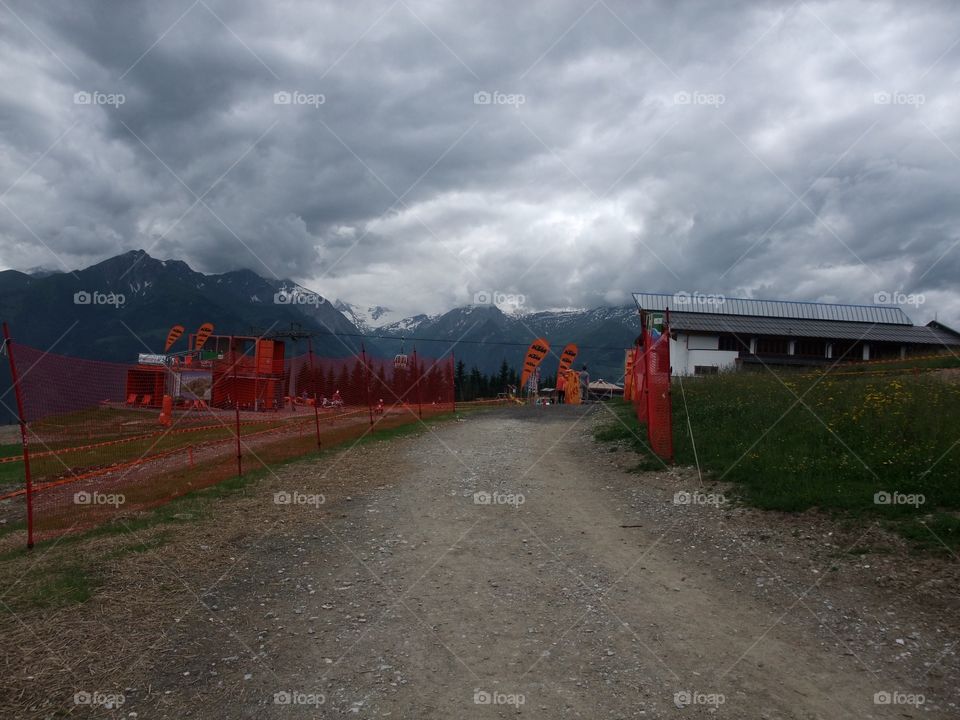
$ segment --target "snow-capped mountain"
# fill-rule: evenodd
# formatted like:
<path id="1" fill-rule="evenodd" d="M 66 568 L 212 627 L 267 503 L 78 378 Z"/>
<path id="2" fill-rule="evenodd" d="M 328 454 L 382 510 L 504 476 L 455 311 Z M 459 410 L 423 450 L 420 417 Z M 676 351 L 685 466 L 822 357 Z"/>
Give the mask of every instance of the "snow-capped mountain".
<path id="1" fill-rule="evenodd" d="M 399 314 L 394 312 L 389 308 L 378 305 L 365 307 L 338 299 L 333 304 L 334 308 L 339 311 L 358 328 L 365 333 L 371 332 L 382 325 L 402 319 Z"/>
<path id="2" fill-rule="evenodd" d="M 378 334 L 403 337 L 416 333 L 420 327 L 437 319 L 440 315 L 419 314 L 411 317 L 404 318 L 400 320 L 383 325 L 376 329 Z"/>
<path id="3" fill-rule="evenodd" d="M 387 307 L 378 305 L 365 307 L 338 299 L 334 303 L 334 308 L 340 311 L 344 316 L 364 333 L 393 335 L 400 336 L 414 332 L 421 324 L 437 317 L 424 314 L 407 317 Z"/>

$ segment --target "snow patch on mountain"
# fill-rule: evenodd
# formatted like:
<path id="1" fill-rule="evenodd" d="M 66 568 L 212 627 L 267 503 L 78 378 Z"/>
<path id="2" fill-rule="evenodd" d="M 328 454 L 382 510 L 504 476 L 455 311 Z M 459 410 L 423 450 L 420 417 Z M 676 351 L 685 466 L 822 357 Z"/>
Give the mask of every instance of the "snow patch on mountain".
<path id="1" fill-rule="evenodd" d="M 380 305 L 364 306 L 337 299 L 334 303 L 334 308 L 342 313 L 349 320 L 364 333 L 384 332 L 390 334 L 410 332 L 431 316 L 419 315 L 411 317 L 403 317 L 401 313 Z"/>
<path id="2" fill-rule="evenodd" d="M 382 325 L 377 330 L 379 334 L 387 335 L 404 336 L 415 333 L 420 327 L 437 319 L 440 315 L 434 315 L 420 314 L 410 317 L 404 318 L 398 321 Z"/>

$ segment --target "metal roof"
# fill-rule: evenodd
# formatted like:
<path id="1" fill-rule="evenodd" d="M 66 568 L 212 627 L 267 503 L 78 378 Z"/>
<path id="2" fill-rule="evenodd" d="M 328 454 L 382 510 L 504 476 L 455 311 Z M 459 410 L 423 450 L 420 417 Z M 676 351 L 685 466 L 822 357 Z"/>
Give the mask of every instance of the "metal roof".
<path id="1" fill-rule="evenodd" d="M 696 312 L 670 312 L 670 326 L 672 330 L 718 333 L 733 333 L 746 336 L 767 335 L 794 337 L 813 337 L 827 339 L 960 346 L 960 337 L 939 327 L 890 324 L 864 323 L 769 317 L 748 317 Z"/>
<path id="2" fill-rule="evenodd" d="M 897 306 L 853 305 L 775 300 L 763 300 L 744 298 L 731 298 L 720 294 L 694 293 L 681 291 L 674 293 L 633 293 L 634 301 L 640 309 L 660 311 L 669 309 L 672 314 L 677 312 L 733 316 L 744 316 L 768 318 L 877 323 L 912 326 L 912 320 Z"/>

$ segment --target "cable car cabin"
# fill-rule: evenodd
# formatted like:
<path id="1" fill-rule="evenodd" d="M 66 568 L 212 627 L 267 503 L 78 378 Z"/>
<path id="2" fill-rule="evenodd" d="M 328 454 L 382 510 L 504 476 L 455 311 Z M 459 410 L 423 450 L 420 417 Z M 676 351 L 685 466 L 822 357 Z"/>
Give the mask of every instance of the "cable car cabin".
<path id="1" fill-rule="evenodd" d="M 394 368 L 398 370 L 404 370 L 408 369 L 409 363 L 409 357 L 405 354 L 401 353 L 396 355 L 394 359 Z"/>
<path id="2" fill-rule="evenodd" d="M 211 347 L 217 354 L 213 361 L 211 395 L 211 406 L 223 408 L 232 408 L 239 404 L 240 409 L 257 411 L 281 409 L 284 392 L 284 344 L 280 341 L 238 336 L 211 336 L 204 348 Z"/>

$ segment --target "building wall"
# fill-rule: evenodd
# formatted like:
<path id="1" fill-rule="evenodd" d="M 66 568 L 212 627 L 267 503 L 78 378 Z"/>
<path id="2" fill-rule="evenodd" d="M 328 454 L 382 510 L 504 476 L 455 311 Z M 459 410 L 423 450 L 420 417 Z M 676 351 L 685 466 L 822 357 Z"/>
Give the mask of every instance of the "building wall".
<path id="1" fill-rule="evenodd" d="M 694 375 L 696 366 L 716 367 L 719 371 L 735 367 L 739 353 L 735 351 L 719 351 L 719 335 L 686 334 L 678 331 L 676 339 L 671 339 L 671 363 L 674 375 Z"/>

